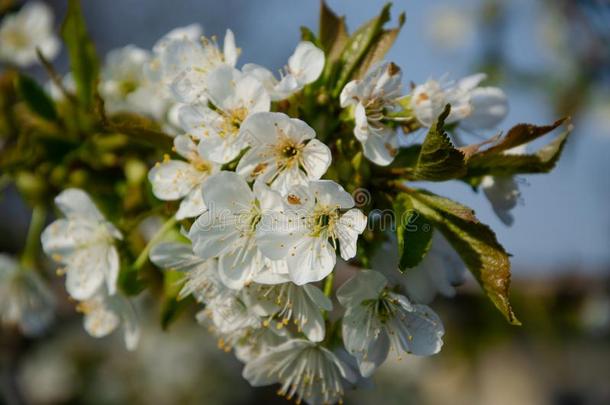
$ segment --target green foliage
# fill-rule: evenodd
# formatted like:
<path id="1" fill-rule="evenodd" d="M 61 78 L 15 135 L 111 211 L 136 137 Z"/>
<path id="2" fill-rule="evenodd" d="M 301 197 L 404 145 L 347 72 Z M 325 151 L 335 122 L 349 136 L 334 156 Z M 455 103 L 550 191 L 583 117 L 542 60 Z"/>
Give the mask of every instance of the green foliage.
<path id="1" fill-rule="evenodd" d="M 393 45 L 400 32 L 403 25 L 406 20 L 405 13 L 400 13 L 398 20 L 398 27 L 387 30 L 383 30 L 373 42 L 363 58 L 355 72 L 354 77 L 357 78 L 362 77 L 375 63 L 384 59 L 384 57 Z"/>
<path id="2" fill-rule="evenodd" d="M 358 28 L 353 34 L 346 39 L 346 30 L 343 18 L 338 18 L 323 2 L 320 23 L 320 33 L 321 43 L 328 56 L 327 82 L 328 88 L 332 88 L 333 97 L 337 97 L 347 82 L 353 79 L 357 78 L 356 73 L 378 60 L 383 56 L 395 38 L 397 33 L 387 34 L 383 29 L 383 25 L 390 20 L 390 10 L 391 4 L 386 4 L 379 15 Z M 373 55 L 367 56 L 371 51 Z"/>
<path id="3" fill-rule="evenodd" d="M 539 127 L 526 124 L 520 124 L 511 129 L 505 137 L 495 145 L 484 151 L 473 155 L 469 160 L 467 177 L 473 177 L 487 175 L 507 176 L 517 174 L 523 174 L 546 173 L 553 169 L 561 154 L 572 128 L 572 124 L 568 124 L 565 130 L 552 141 L 532 154 L 510 154 L 505 152 L 509 149 L 531 141 L 552 131 L 566 121 L 560 120 L 551 125 Z"/>
<path id="4" fill-rule="evenodd" d="M 15 84 L 18 94 L 27 104 L 30 110 L 42 118 L 51 121 L 56 121 L 58 118 L 54 103 L 52 100 L 38 83 L 26 75 L 20 74 L 16 79 Z"/>
<path id="5" fill-rule="evenodd" d="M 78 99 L 84 108 L 87 109 L 93 107 L 99 73 L 99 63 L 95 48 L 87 32 L 80 2 L 79 0 L 69 0 L 67 13 L 61 29 L 61 34 L 67 48 L 70 61 L 71 70 L 76 86 L 76 94 Z"/>
<path id="6" fill-rule="evenodd" d="M 430 249 L 432 241 L 433 229 L 430 224 L 422 214 L 414 208 L 411 198 L 405 194 L 401 194 L 395 199 L 394 206 L 394 216 L 398 246 L 399 258 L 399 270 L 404 271 L 408 268 L 412 268 L 418 265 L 423 259 Z"/>
<path id="7" fill-rule="evenodd" d="M 473 211 L 464 206 L 453 201 L 424 191 L 414 191 L 408 194 L 412 202 L 414 209 L 422 213 L 447 239 L 459 255 L 494 304 L 505 316 L 510 323 L 516 325 L 520 323 L 513 312 L 509 299 L 510 277 L 511 277 L 509 255 L 497 240 L 494 232 L 486 225 L 479 222 Z"/>
<path id="8" fill-rule="evenodd" d="M 326 55 L 327 68 L 332 65 L 338 60 L 341 52 L 344 48 L 348 38 L 347 28 L 345 22 L 345 17 L 339 17 L 326 5 L 325 1 L 321 1 L 320 18 L 319 24 L 320 30 L 319 36 L 320 44 Z"/>
<path id="9" fill-rule="evenodd" d="M 145 117 L 134 114 L 123 113 L 113 115 L 107 124 L 105 129 L 111 132 L 120 133 L 129 136 L 132 141 L 143 144 L 154 145 L 160 149 L 167 151 L 172 148 L 173 142 L 171 137 L 159 130 L 158 125 L 153 121 Z"/>
<path id="10" fill-rule="evenodd" d="M 435 123 L 430 129 L 421 147 L 421 150 L 415 166 L 414 174 L 416 179 L 420 180 L 435 181 L 442 181 L 462 177 L 466 172 L 465 156 L 462 152 L 455 148 L 444 129 L 445 121 L 449 114 L 451 108 L 448 104 Z"/>

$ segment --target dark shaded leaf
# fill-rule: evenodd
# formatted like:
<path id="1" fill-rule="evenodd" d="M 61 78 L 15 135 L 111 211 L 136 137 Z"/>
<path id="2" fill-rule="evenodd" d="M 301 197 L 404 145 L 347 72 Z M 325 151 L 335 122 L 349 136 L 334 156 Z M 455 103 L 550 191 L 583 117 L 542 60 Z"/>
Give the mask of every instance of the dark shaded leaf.
<path id="1" fill-rule="evenodd" d="M 140 277 L 140 273 L 135 269 L 125 262 L 124 265 L 119 274 L 118 283 L 119 287 L 124 294 L 130 296 L 136 295 L 142 292 L 146 287 L 145 283 Z"/>
<path id="2" fill-rule="evenodd" d="M 77 98 L 85 109 L 89 109 L 93 104 L 94 95 L 98 81 L 99 69 L 99 63 L 95 48 L 87 32 L 86 27 L 79 0 L 68 0 L 68 6 L 67 13 L 61 29 L 61 35 L 66 45 L 69 57 L 71 71 L 75 81 Z"/>
<path id="3" fill-rule="evenodd" d="M 468 177 L 477 177 L 486 175 L 503 176 L 508 176 L 518 174 L 527 174 L 546 173 L 553 169 L 560 157 L 566 142 L 573 128 L 571 124 L 564 131 L 551 142 L 532 154 L 510 154 L 506 153 L 484 154 L 475 154 L 468 164 Z"/>
<path id="4" fill-rule="evenodd" d="M 320 43 L 318 39 L 315 35 L 308 27 L 302 26 L 300 28 L 301 34 L 301 38 L 303 41 L 307 41 L 311 42 L 318 47 L 321 47 Z"/>
<path id="5" fill-rule="evenodd" d="M 327 62 L 334 63 L 338 58 L 345 45 L 348 38 L 347 28 L 345 22 L 345 17 L 339 17 L 329 8 L 324 0 L 321 0 L 319 26 L 320 27 L 319 38 L 320 44 L 325 53 L 327 58 Z"/>
<path id="6" fill-rule="evenodd" d="M 346 83 L 353 78 L 353 74 L 360 64 L 367 52 L 377 39 L 382 31 L 383 26 L 390 18 L 390 10 L 391 4 L 387 3 L 384 7 L 379 15 L 366 23 L 353 33 L 348 40 L 339 58 L 340 68 L 333 92 L 333 96 L 338 96 Z"/>
<path id="7" fill-rule="evenodd" d="M 431 246 L 433 229 L 429 221 L 419 212 L 414 207 L 410 197 L 406 194 L 400 194 L 394 202 L 394 215 L 399 254 L 399 270 L 404 271 L 408 268 L 412 268 L 419 264 L 428 252 Z"/>
<path id="8" fill-rule="evenodd" d="M 159 130 L 154 122 L 145 117 L 134 114 L 122 113 L 110 117 L 106 126 L 107 131 L 125 134 L 137 142 L 151 145 L 164 150 L 170 150 L 173 145 L 173 141 L 171 137 Z"/>
<path id="9" fill-rule="evenodd" d="M 414 167 L 416 164 L 419 156 L 421 152 L 421 145 L 415 144 L 407 147 L 403 147 L 399 148 L 397 154 L 392 162 L 389 167 L 392 168 L 403 168 Z"/>
<path id="10" fill-rule="evenodd" d="M 56 121 L 58 117 L 53 100 L 49 97 L 42 87 L 34 80 L 22 74 L 16 78 L 16 83 L 15 83 L 17 91 L 32 112 L 45 119 L 51 121 Z"/>
<path id="11" fill-rule="evenodd" d="M 399 23 L 398 27 L 388 30 L 383 30 L 367 52 L 359 66 L 355 72 L 353 78 L 362 78 L 370 68 L 376 63 L 382 60 L 394 43 L 405 21 L 405 15 L 403 12 L 399 17 Z"/>
<path id="12" fill-rule="evenodd" d="M 414 208 L 419 211 L 428 219 L 433 222 L 434 227 L 443 234 L 463 260 L 467 267 L 477 280 L 493 303 L 505 316 L 510 323 L 516 325 L 520 324 L 514 313 L 509 300 L 509 293 L 511 274 L 511 267 L 508 254 L 498 241 L 494 232 L 486 225 L 479 222 L 471 211 L 471 215 L 454 215 L 464 213 L 465 207 L 448 199 L 425 192 L 414 192 L 409 195 L 412 200 Z"/>
<path id="13" fill-rule="evenodd" d="M 544 126 L 537 126 L 530 124 L 519 124 L 510 129 L 506 135 L 497 143 L 493 146 L 483 151 L 473 155 L 471 159 L 481 159 L 491 155 L 494 155 L 532 141 L 544 135 L 549 133 L 567 121 L 567 119 L 563 118 L 550 125 Z"/>
<path id="14" fill-rule="evenodd" d="M 455 148 L 444 129 L 444 122 L 450 112 L 450 107 L 448 104 L 438 118 L 436 123 L 430 128 L 426 137 L 421 147 L 421 151 L 415 167 L 415 177 L 420 180 L 437 181 L 442 181 L 461 177 L 466 174 L 466 165 L 463 152 Z"/>

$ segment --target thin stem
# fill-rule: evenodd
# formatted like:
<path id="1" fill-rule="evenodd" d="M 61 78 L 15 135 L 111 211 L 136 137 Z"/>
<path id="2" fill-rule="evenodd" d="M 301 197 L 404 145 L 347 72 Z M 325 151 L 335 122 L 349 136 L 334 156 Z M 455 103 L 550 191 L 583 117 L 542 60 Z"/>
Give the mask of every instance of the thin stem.
<path id="1" fill-rule="evenodd" d="M 332 271 L 327 277 L 325 281 L 324 288 L 324 294 L 325 296 L 330 298 L 331 295 L 334 282 L 334 274 Z"/>
<path id="2" fill-rule="evenodd" d="M 38 204 L 33 208 L 25 244 L 21 259 L 22 268 L 31 268 L 35 266 L 40 246 L 40 237 L 45 224 L 46 212 L 44 205 Z"/>
<path id="3" fill-rule="evenodd" d="M 391 185 L 392 187 L 400 191 L 407 193 L 413 193 L 414 191 L 413 189 L 401 183 L 403 182 L 399 181 L 395 181 L 391 183 Z"/>
<path id="4" fill-rule="evenodd" d="M 332 292 L 334 281 L 334 272 L 331 272 L 327 277 L 325 280 L 324 289 L 324 295 L 330 299 Z M 328 313 L 327 311 L 323 311 L 323 316 L 326 321 L 328 321 Z"/>
<path id="5" fill-rule="evenodd" d="M 42 65 L 45 69 L 51 80 L 62 93 L 64 97 L 68 100 L 74 105 L 78 104 L 76 97 L 71 92 L 67 90 L 60 75 L 55 69 L 52 64 L 44 55 L 38 47 L 36 49 L 37 56 Z"/>
<path id="6" fill-rule="evenodd" d="M 137 270 L 141 269 L 148 259 L 149 253 L 153 246 L 157 244 L 169 230 L 173 228 L 177 222 L 175 216 L 173 216 L 167 220 L 159 230 L 150 240 L 141 252 L 132 266 Z"/>

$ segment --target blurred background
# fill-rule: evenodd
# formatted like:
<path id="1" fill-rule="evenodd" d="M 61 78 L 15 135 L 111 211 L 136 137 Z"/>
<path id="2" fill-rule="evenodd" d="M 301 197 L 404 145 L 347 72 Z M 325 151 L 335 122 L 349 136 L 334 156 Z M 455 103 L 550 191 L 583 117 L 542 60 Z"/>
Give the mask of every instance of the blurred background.
<path id="1" fill-rule="evenodd" d="M 522 200 L 514 211 L 515 224 L 508 228 L 496 218 L 487 200 L 463 184 L 425 185 L 475 209 L 479 218 L 496 230 L 499 240 L 513 256 L 514 306 L 524 325 L 510 328 L 470 281 L 453 300 L 438 300 L 433 305 L 447 325 L 444 350 L 433 358 L 406 357 L 387 362 L 375 376 L 371 387 L 346 396 L 345 403 L 368 404 L 381 400 L 389 404 L 610 404 L 610 2 L 603 0 L 395 0 L 393 17 L 405 10 L 408 19 L 388 58 L 402 67 L 406 81 L 420 82 L 446 74 L 453 79 L 481 70 L 507 91 L 512 108 L 502 130 L 521 122 L 547 124 L 562 116 L 571 115 L 576 128 L 557 168 L 549 175 L 521 177 Z M 240 377 L 241 366 L 232 356 L 217 349 L 212 337 L 187 314 L 166 332 L 159 327 L 156 304 L 142 297 L 139 304 L 152 318 L 145 319 L 141 345 L 135 353 L 125 352 L 120 335 L 97 341 L 86 335 L 71 302 L 61 304 L 54 327 L 39 339 L 25 339 L 5 329 L 0 332 L 0 380 L 4 403 L 174 404 L 234 404 L 283 403 L 270 389 L 253 389 Z M 202 24 L 205 34 L 222 36 L 231 27 L 242 50 L 240 64 L 254 62 L 275 70 L 281 68 L 300 38 L 299 27 L 304 25 L 317 30 L 318 1 L 249 0 L 145 0 L 97 1 L 82 1 L 89 27 L 100 54 L 131 43 L 148 49 L 170 29 L 196 22 Z M 18 252 L 23 242 L 29 219 L 29 210 L 9 188 L 0 200 L 0 252 Z M 384 1 L 328 0 L 335 13 L 346 16 L 351 30 L 378 13 Z M 48 1 L 55 11 L 58 25 L 66 9 L 64 0 Z M 55 64 L 61 72 L 68 69 L 64 53 Z M 63 297 L 63 286 L 59 278 L 56 283 L 57 294 Z M 32 73 L 44 78 L 42 70 L 34 68 Z"/>

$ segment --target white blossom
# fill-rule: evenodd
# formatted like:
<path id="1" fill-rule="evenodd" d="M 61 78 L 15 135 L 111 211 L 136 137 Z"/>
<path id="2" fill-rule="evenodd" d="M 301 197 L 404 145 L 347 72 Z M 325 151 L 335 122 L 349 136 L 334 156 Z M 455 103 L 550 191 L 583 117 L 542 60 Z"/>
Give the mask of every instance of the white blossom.
<path id="1" fill-rule="evenodd" d="M 517 205 L 521 198 L 518 181 L 514 176 L 490 176 L 488 175 L 483 177 L 480 185 L 486 197 L 490 202 L 495 213 L 502 222 L 506 225 L 512 225 L 514 218 L 510 211 Z M 508 150 L 502 153 L 509 155 L 520 155 L 526 153 L 526 145 L 522 145 Z"/>
<path id="2" fill-rule="evenodd" d="M 239 70 L 226 66 L 221 66 L 210 73 L 206 93 L 214 108 L 201 104 L 195 104 L 182 107 L 179 112 L 179 116 L 182 128 L 188 134 L 198 139 L 200 154 L 208 159 L 218 163 L 228 163 L 237 157 L 241 150 L 247 146 L 244 136 L 240 136 L 240 126 L 249 115 L 258 112 L 269 111 L 270 105 L 269 96 L 259 81 L 252 76 L 243 74 Z"/>
<path id="3" fill-rule="evenodd" d="M 281 385 L 278 394 L 284 396 L 288 399 L 296 398 L 298 404 L 303 400 L 311 404 L 330 404 L 340 401 L 344 393 L 344 385 L 346 381 L 352 383 L 356 381 L 357 377 L 350 368 L 328 349 L 316 343 L 301 339 L 292 339 L 276 347 L 270 349 L 257 358 L 247 363 L 242 374 L 253 386 L 263 386 L 277 383 Z"/>
<path id="4" fill-rule="evenodd" d="M 176 102 L 184 103 L 203 102 L 207 99 L 206 91 L 208 86 L 213 80 L 208 78 L 209 73 L 221 66 L 234 67 L 236 63 L 239 51 L 235 45 L 234 34 L 228 29 L 226 33 L 222 51 L 214 38 L 210 39 L 204 37 L 192 38 L 196 34 L 200 34 L 195 27 L 190 26 L 178 31 L 171 32 L 155 46 L 154 51 L 156 56 L 150 68 L 150 74 L 169 90 Z"/>
<path id="5" fill-rule="evenodd" d="M 104 100 L 107 111 L 111 113 L 120 112 L 132 112 L 144 114 L 157 119 L 162 119 L 168 108 L 169 101 L 156 83 L 150 81 L 146 74 L 146 68 L 152 57 L 149 52 L 133 45 L 128 46 L 110 51 L 107 55 L 102 70 L 100 88 L 100 93 Z"/>
<path id="6" fill-rule="evenodd" d="M 293 187 L 283 200 L 283 205 L 281 210 L 263 212 L 263 219 L 257 231 L 257 238 L 260 249 L 269 258 L 275 260 L 286 259 L 291 281 L 299 285 L 321 280 L 333 270 L 336 262 L 336 242 L 339 242 L 341 256 L 345 261 L 356 256 L 356 245 L 358 236 L 365 230 L 367 218 L 359 209 L 352 208 L 355 200 L 341 186 L 330 180 L 310 181 L 308 185 Z"/>
<path id="7" fill-rule="evenodd" d="M 183 243 L 167 242 L 155 245 L 150 252 L 150 258 L 153 263 L 163 269 L 179 271 L 185 273 L 185 282 L 178 295 L 178 299 L 182 299 L 191 294 L 198 301 L 202 303 L 206 303 L 210 302 L 225 291 L 226 287 L 222 284 L 218 274 L 218 263 L 217 259 L 211 259 L 205 260 L 198 257 L 193 254 L 191 245 Z"/>
<path id="8" fill-rule="evenodd" d="M 37 62 L 36 48 L 40 49 L 41 53 L 48 59 L 54 59 L 58 53 L 61 46 L 59 40 L 53 31 L 53 13 L 49 6 L 40 2 L 28 2 L 17 13 L 6 15 L 0 25 L 0 61 L 12 63 L 21 67 L 27 67 Z"/>
<path id="9" fill-rule="evenodd" d="M 66 282 L 66 288 L 68 292 L 74 299 L 83 300 L 91 298 L 104 283 L 109 293 L 114 295 L 119 271 L 119 258 L 117 250 L 113 243 L 115 239 L 122 239 L 122 235 L 116 227 L 107 221 L 92 201 L 87 193 L 79 189 L 70 188 L 65 190 L 55 198 L 55 202 L 66 218 L 56 220 L 45 229 L 41 236 L 42 245 L 45 253 L 65 266 Z"/>
<path id="10" fill-rule="evenodd" d="M 258 275 L 270 271 L 276 274 L 286 268 L 280 263 L 272 263 L 259 251 L 255 236 L 256 229 L 264 212 L 275 212 L 281 205 L 281 196 L 260 183 L 256 183 L 252 191 L 246 181 L 234 172 L 223 171 L 207 179 L 203 187 L 203 199 L 208 208 L 196 221 L 189 231 L 189 238 L 193 243 L 193 249 L 196 255 L 204 259 L 218 257 L 220 278 L 229 288 L 240 289 L 249 282 L 256 281 Z M 283 278 L 278 278 L 278 283 L 286 280 Z"/>
<path id="11" fill-rule="evenodd" d="M 355 123 L 354 135 L 363 145 L 364 156 L 376 164 L 384 166 L 392 162 L 397 152 L 398 142 L 396 130 L 387 124 L 388 113 L 400 111 L 399 97 L 402 97 L 402 87 L 401 83 L 402 73 L 399 67 L 393 63 L 384 62 L 374 65 L 361 80 L 355 80 L 346 84 L 341 93 L 340 98 L 341 107 L 354 106 Z"/>
<path id="12" fill-rule="evenodd" d="M 481 87 L 480 83 L 486 79 L 486 74 L 479 73 L 464 78 L 454 83 L 443 83 L 432 79 L 414 88 L 411 95 L 411 107 L 416 118 L 422 126 L 429 127 L 435 122 L 448 103 L 452 106 L 449 116 L 445 119 L 445 124 L 459 123 L 460 128 L 470 131 L 495 128 L 508 114 L 508 104 L 506 96 L 501 89 L 494 87 Z"/>
<path id="13" fill-rule="evenodd" d="M 287 341 L 290 337 L 286 328 L 277 328 L 272 321 L 265 327 L 261 327 L 248 330 L 232 344 L 236 356 L 242 363 L 247 363 L 267 352 L 271 349 Z"/>
<path id="14" fill-rule="evenodd" d="M 328 147 L 315 138 L 315 131 L 303 121 L 289 117 L 282 113 L 261 112 L 253 114 L 246 119 L 241 126 L 240 131 L 244 136 L 251 147 L 239 161 L 236 172 L 248 178 L 263 181 L 273 189 L 285 194 L 290 188 L 296 185 L 306 185 L 309 180 L 317 180 L 325 173 L 331 162 L 331 153 Z"/>
<path id="15" fill-rule="evenodd" d="M 294 93 L 299 91 L 306 85 L 316 81 L 322 72 L 325 62 L 324 52 L 312 43 L 307 41 L 302 41 L 297 46 L 293 54 L 288 60 L 288 64 L 283 71 L 279 81 L 270 70 L 255 64 L 245 64 L 242 69 L 244 73 L 251 74 L 261 81 L 273 101 L 280 100 L 287 98 Z"/>
<path id="16" fill-rule="evenodd" d="M 421 262 L 415 267 L 404 273 L 398 270 L 399 259 L 396 239 L 392 238 L 381 246 L 372 259 L 372 267 L 382 273 L 388 280 L 391 285 L 400 286 L 400 292 L 419 304 L 430 304 L 438 294 L 447 297 L 454 297 L 456 293 L 455 287 L 464 283 L 466 268 L 460 257 L 442 234 L 434 230 L 430 249 Z"/>
<path id="17" fill-rule="evenodd" d="M 161 55 L 165 50 L 167 46 L 171 41 L 178 40 L 184 40 L 197 41 L 201 38 L 203 31 L 201 25 L 197 23 L 193 23 L 188 25 L 175 28 L 165 34 L 162 38 L 157 41 L 153 47 L 153 53 L 156 55 Z"/>
<path id="18" fill-rule="evenodd" d="M 312 285 L 297 286 L 291 282 L 269 286 L 261 285 L 250 286 L 251 293 L 264 308 L 265 316 L 270 317 L 265 321 L 267 326 L 270 319 L 276 319 L 278 330 L 292 323 L 296 326 L 298 331 L 304 333 L 309 340 L 316 342 L 322 341 L 325 336 L 325 321 L 321 311 L 332 311 L 332 302 L 324 295 L 320 289 Z"/>
<path id="19" fill-rule="evenodd" d="M 22 268 L 14 258 L 5 254 L 0 254 L 0 321 L 4 324 L 18 326 L 22 333 L 28 336 L 36 336 L 43 332 L 54 318 L 55 298 L 43 279 L 32 269 Z"/>
<path id="20" fill-rule="evenodd" d="M 438 316 L 427 306 L 411 303 L 407 297 L 393 292 L 388 287 L 388 281 L 381 273 L 369 270 L 361 270 L 337 290 L 337 299 L 347 309 L 342 321 L 342 333 L 345 347 L 358 361 L 360 371 L 364 377 L 372 376 L 373 371 L 385 361 L 390 350 L 395 350 L 398 354 L 405 352 L 417 355 L 432 355 L 440 351 L 444 329 Z"/>
<path id="21" fill-rule="evenodd" d="M 137 346 L 139 339 L 140 331 L 135 311 L 131 303 L 124 297 L 120 294 L 108 295 L 106 288 L 103 285 L 94 295 L 87 299 L 80 302 L 77 307 L 78 311 L 84 314 L 84 328 L 92 337 L 99 338 L 109 335 L 120 326 L 123 328 L 125 344 L 128 350 L 134 350 Z"/>
<path id="22" fill-rule="evenodd" d="M 202 198 L 201 187 L 204 181 L 211 175 L 219 171 L 219 165 L 207 160 L 201 155 L 195 142 L 188 136 L 181 135 L 174 138 L 174 150 L 187 161 L 173 160 L 168 158 L 154 166 L 147 175 L 152 186 L 153 194 L 159 199 L 168 201 L 175 200 L 181 200 L 176 216 L 177 220 L 199 216 L 206 208 Z"/>
<path id="23" fill-rule="evenodd" d="M 261 315 L 265 315 L 260 306 L 254 305 L 246 289 L 229 291 L 225 294 L 218 296 L 207 304 L 205 309 L 197 315 L 199 321 L 202 322 L 204 318 L 208 318 L 212 323 L 214 332 L 220 336 L 224 336 L 225 342 L 228 348 L 248 331 L 262 327 Z"/>

